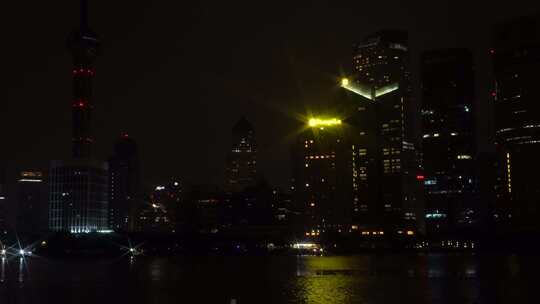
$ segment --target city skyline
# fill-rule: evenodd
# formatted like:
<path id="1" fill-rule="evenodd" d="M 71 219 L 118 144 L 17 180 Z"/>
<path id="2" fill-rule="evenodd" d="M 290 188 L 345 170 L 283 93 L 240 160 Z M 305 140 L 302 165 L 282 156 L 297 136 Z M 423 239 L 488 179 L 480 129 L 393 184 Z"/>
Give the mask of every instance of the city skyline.
<path id="1" fill-rule="evenodd" d="M 256 2 L 124 3 L 89 0 L 72 0 L 67 3 L 8 4 L 6 46 L 2 116 L 0 122 L 3 145 L 0 151 L 0 303 L 197 303 L 298 303 L 323 304 L 384 303 L 450 303 L 535 302 L 540 233 L 540 180 L 533 175 L 540 170 L 540 107 L 536 85 L 540 58 L 540 5 L 496 4 L 441 2 L 434 3 L 295 1 L 285 4 Z"/>
<path id="2" fill-rule="evenodd" d="M 473 3 L 469 13 L 459 20 L 434 20 L 437 13 L 426 18 L 426 11 L 435 7 L 421 8 L 419 3 L 404 7 L 410 14 L 401 17 L 397 6 L 395 11 L 385 11 L 373 4 L 376 15 L 371 17 L 346 7 L 336 7 L 318 2 L 304 6 L 299 4 L 287 13 L 282 13 L 278 5 L 260 13 L 261 21 L 256 23 L 255 13 L 245 15 L 243 20 L 251 26 L 243 26 L 242 20 L 228 23 L 220 30 L 215 25 L 226 22 L 217 12 L 220 8 L 231 13 L 239 8 L 238 14 L 255 11 L 255 7 L 233 4 L 229 7 L 196 5 L 182 10 L 184 18 L 174 18 L 173 9 L 162 22 L 156 19 L 169 7 L 113 6 L 107 9 L 91 1 L 92 27 L 103 36 L 106 55 L 98 63 L 95 89 L 97 154 L 104 160 L 111 152 L 113 140 L 122 132 L 129 132 L 141 145 L 141 164 L 146 183 L 153 183 L 179 173 L 185 180 L 196 183 L 219 183 L 223 180 L 225 159 L 230 141 L 228 132 L 236 120 L 244 114 L 252 122 L 257 132 L 261 170 L 271 182 L 285 188 L 291 175 L 289 147 L 297 121 L 295 117 L 308 113 L 307 105 L 322 106 L 328 103 L 336 79 L 350 71 L 350 46 L 366 34 L 382 28 L 395 27 L 409 31 L 413 53 L 413 75 L 417 71 L 420 51 L 434 48 L 462 46 L 471 48 L 478 63 L 479 92 L 476 103 L 483 103 L 477 111 L 486 113 L 490 80 L 487 76 L 489 36 L 490 28 L 494 22 L 529 13 L 533 7 L 504 12 L 494 4 L 488 22 L 468 32 L 482 6 Z M 15 169 L 31 167 L 46 168 L 49 159 L 67 158 L 70 116 L 66 107 L 69 103 L 69 55 L 65 48 L 65 37 L 77 21 L 78 4 L 74 2 L 62 8 L 38 4 L 38 8 L 47 14 L 28 13 L 28 22 L 19 25 L 19 30 L 8 34 L 8 40 L 26 47 L 16 54 L 8 49 L 8 56 L 18 59 L 8 62 L 6 102 L 8 106 L 2 121 L 2 130 L 8 130 L 22 116 L 26 122 L 14 132 L 4 132 L 5 141 L 10 144 L 0 155 Z M 491 136 L 485 129 L 493 129 L 486 115 L 478 121 L 480 138 Z M 158 39 L 167 56 L 158 56 L 159 52 L 144 45 Z M 190 150 L 184 144 L 174 144 L 166 151 L 154 148 L 165 141 L 189 143 Z M 207 37 L 214 37 L 222 54 L 216 57 L 211 56 L 215 50 Z M 479 150 L 490 150 L 489 139 L 482 139 Z M 328 23 L 317 23 L 317 16 L 331 16 Z M 229 30 L 232 34 L 228 40 L 218 36 L 220 32 Z M 293 17 L 300 11 L 312 12 L 297 20 Z M 145 56 L 156 59 L 139 63 L 135 59 Z M 477 42 L 472 41 L 483 32 L 486 37 Z M 279 51 L 275 52 L 273 41 L 280 41 Z M 423 19 L 413 21 L 416 9 Z M 21 10 L 18 4 L 10 4 L 15 12 Z M 279 17 L 268 27 L 263 27 L 275 16 Z M 245 44 L 249 37 L 256 37 L 249 46 Z M 193 53 L 202 47 L 208 49 L 200 54 Z M 165 39 L 176 32 L 179 38 Z M 122 18 L 126 22 L 114 23 L 117 18 Z M 20 39 L 31 35 L 35 40 Z M 193 126 L 198 126 L 197 132 L 193 132 Z M 40 46 L 30 47 L 29 42 Z M 11 85 L 14 80 L 21 84 Z"/>

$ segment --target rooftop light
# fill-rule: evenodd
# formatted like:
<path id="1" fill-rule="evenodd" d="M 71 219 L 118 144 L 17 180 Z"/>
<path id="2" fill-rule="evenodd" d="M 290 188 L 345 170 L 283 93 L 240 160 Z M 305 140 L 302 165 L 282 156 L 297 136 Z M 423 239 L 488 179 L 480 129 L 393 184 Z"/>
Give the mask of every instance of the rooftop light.
<path id="1" fill-rule="evenodd" d="M 376 98 L 387 94 L 399 89 L 399 83 L 393 83 L 383 87 L 377 89 L 369 87 L 364 86 L 358 83 L 353 83 L 347 78 L 342 78 L 341 83 L 341 87 L 342 87 L 361 96 L 373 101 Z"/>
<path id="2" fill-rule="evenodd" d="M 342 121 L 340 119 L 334 118 L 327 119 L 315 118 L 311 118 L 308 123 L 310 127 L 330 126 L 342 125 Z"/>

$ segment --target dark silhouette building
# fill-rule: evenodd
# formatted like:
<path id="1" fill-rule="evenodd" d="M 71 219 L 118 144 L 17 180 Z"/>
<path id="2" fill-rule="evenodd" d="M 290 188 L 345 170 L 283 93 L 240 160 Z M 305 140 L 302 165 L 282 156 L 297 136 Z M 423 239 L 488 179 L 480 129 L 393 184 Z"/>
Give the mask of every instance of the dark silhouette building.
<path id="1" fill-rule="evenodd" d="M 108 231 L 108 171 L 107 163 L 92 159 L 91 148 L 94 142 L 92 130 L 92 113 L 94 106 L 92 99 L 92 82 L 95 72 L 93 65 L 99 51 L 99 41 L 96 34 L 89 28 L 88 19 L 88 5 L 87 0 L 81 0 L 80 27 L 68 36 L 68 47 L 71 52 L 73 60 L 73 84 L 72 115 L 72 154 L 73 160 L 52 162 L 50 172 L 50 198 L 49 229 L 56 231 L 65 231 L 73 233 L 85 233 L 94 231 L 103 232 Z"/>
<path id="2" fill-rule="evenodd" d="M 423 161 L 427 227 L 429 233 L 442 233 L 469 226 L 477 221 L 479 214 L 477 200 L 476 157 L 474 107 L 474 82 L 473 57 L 470 51 L 466 49 L 441 49 L 422 53 L 421 63 L 422 102 L 421 104 Z"/>
<path id="3" fill-rule="evenodd" d="M 140 169 L 138 148 L 136 142 L 126 133 L 122 133 L 115 143 L 113 156 L 109 160 L 109 228 L 118 231 L 130 231 L 134 230 L 134 219 L 136 210 L 140 196 Z"/>
<path id="4" fill-rule="evenodd" d="M 176 232 L 177 228 L 184 229 L 183 220 L 192 220 L 191 213 L 189 214 L 187 219 L 182 217 L 185 213 L 184 207 L 188 207 L 184 204 L 183 197 L 183 186 L 179 179 L 173 178 L 167 183 L 155 186 L 150 193 L 142 205 L 138 206 L 136 224 L 135 230 L 145 232 L 162 232 L 167 233 Z"/>
<path id="5" fill-rule="evenodd" d="M 368 36 L 354 47 L 353 60 L 353 73 L 351 77 L 342 79 L 341 85 L 346 91 L 341 98 L 340 102 L 344 109 L 344 121 L 351 129 L 349 137 L 353 144 L 351 154 L 354 158 L 352 162 L 353 210 L 354 219 L 361 226 L 385 229 L 388 232 L 403 231 L 403 229 L 424 229 L 422 186 L 424 176 L 419 172 L 418 153 L 418 139 L 414 131 L 417 111 L 412 99 L 409 65 L 408 36 L 406 32 L 391 30 L 384 30 Z"/>
<path id="6" fill-rule="evenodd" d="M 18 235 L 33 235 L 42 233 L 47 231 L 48 209 L 47 184 L 43 173 L 39 171 L 22 171 L 15 186 L 15 198 L 16 202 L 15 211 L 15 230 Z"/>
<path id="7" fill-rule="evenodd" d="M 228 191 L 235 192 L 241 191 L 247 187 L 254 185 L 257 172 L 257 151 L 254 130 L 250 122 L 243 117 L 233 126 L 232 133 L 232 147 L 227 159 L 226 174 L 226 187 Z"/>
<path id="8" fill-rule="evenodd" d="M 539 229 L 538 218 L 540 210 L 540 181 L 534 174 L 540 170 L 540 109 L 540 92 L 538 88 L 538 71 L 540 67 L 540 15 L 517 18 L 495 26 L 493 33 L 491 52 L 495 77 L 495 90 L 493 96 L 495 107 L 495 140 L 498 162 L 496 189 L 496 203 L 493 217 L 499 222 L 511 222 L 515 229 Z"/>

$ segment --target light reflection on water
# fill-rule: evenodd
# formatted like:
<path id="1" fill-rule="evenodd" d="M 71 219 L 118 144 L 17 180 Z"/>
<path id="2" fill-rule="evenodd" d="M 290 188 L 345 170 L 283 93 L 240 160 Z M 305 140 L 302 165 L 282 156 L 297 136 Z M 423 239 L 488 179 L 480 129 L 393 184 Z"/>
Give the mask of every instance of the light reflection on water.
<path id="1" fill-rule="evenodd" d="M 24 282 L 24 278 L 25 262 L 23 257 L 20 257 L 19 260 L 19 266 L 18 277 L 18 281 L 19 283 L 23 283 Z"/>
<path id="2" fill-rule="evenodd" d="M 539 262 L 533 257 L 430 254 L 426 255 L 379 255 L 312 257 L 226 257 L 127 258 L 113 261 L 91 260 L 74 260 L 22 259 L 2 260 L 0 272 L 0 303 L 30 304 L 35 303 L 148 303 L 229 303 L 234 297 L 238 304 L 249 303 L 304 303 L 308 304 L 391 303 L 458 303 L 485 304 L 511 302 L 522 303 L 533 302 L 533 295 L 537 294 L 533 282 L 537 275 Z"/>
<path id="3" fill-rule="evenodd" d="M 2 257 L 1 266 L 0 279 L 0 283 L 3 283 L 5 280 L 5 274 L 6 262 L 6 258 L 4 257 Z"/>

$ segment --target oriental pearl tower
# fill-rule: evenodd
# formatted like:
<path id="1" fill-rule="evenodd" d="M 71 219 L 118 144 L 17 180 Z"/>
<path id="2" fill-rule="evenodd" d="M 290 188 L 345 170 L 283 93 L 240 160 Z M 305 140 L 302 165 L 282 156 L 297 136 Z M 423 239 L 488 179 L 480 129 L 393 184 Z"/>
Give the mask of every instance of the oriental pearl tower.
<path id="1" fill-rule="evenodd" d="M 88 0 L 81 0 L 80 7 L 80 27 L 69 34 L 67 45 L 72 55 L 73 65 L 72 72 L 73 76 L 72 89 L 72 156 L 76 159 L 87 159 L 91 157 L 91 153 L 94 140 L 92 129 L 92 112 L 94 107 L 92 100 L 92 81 L 95 74 L 94 63 L 96 58 L 100 52 L 100 44 L 97 35 L 89 28 L 88 19 Z"/>

